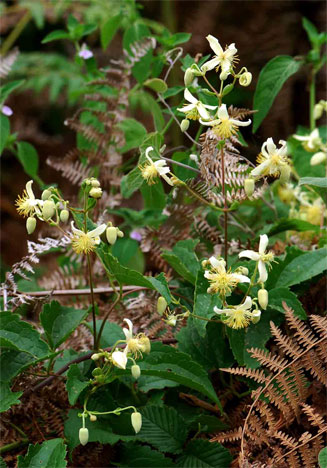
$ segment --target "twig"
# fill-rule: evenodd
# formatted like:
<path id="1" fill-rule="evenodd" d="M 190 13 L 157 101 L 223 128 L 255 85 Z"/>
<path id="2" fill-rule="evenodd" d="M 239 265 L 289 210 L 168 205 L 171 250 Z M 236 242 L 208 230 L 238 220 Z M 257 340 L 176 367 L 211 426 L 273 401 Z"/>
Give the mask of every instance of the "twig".
<path id="1" fill-rule="evenodd" d="M 173 164 L 175 164 L 179 166 L 195 172 L 199 174 L 200 174 L 200 171 L 198 169 L 194 168 L 191 166 L 185 164 L 168 158 L 164 156 L 162 156 L 165 160 Z"/>

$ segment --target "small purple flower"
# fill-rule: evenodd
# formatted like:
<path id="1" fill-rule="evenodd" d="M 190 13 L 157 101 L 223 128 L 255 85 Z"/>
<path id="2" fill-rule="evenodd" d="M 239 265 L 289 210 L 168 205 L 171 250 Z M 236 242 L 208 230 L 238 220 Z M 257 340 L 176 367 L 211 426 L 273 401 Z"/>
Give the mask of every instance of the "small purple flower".
<path id="1" fill-rule="evenodd" d="M 13 115 L 13 111 L 9 106 L 5 105 L 3 105 L 1 111 L 4 115 L 9 116 Z"/>
<path id="2" fill-rule="evenodd" d="M 79 57 L 83 58 L 84 60 L 91 59 L 89 58 L 93 57 L 93 52 L 87 48 L 87 46 L 84 42 L 83 44 L 79 53 L 78 52 Z"/>
<path id="3" fill-rule="evenodd" d="M 142 235 L 139 231 L 135 230 L 133 230 L 130 234 L 130 238 L 135 240 L 139 242 L 142 240 Z"/>

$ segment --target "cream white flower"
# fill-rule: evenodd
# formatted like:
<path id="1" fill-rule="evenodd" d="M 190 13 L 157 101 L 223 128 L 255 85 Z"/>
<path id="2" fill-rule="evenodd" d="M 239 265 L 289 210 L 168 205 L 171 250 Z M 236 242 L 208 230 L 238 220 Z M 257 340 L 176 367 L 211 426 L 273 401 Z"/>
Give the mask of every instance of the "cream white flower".
<path id="1" fill-rule="evenodd" d="M 151 347 L 149 338 L 142 333 L 135 336 L 133 333 L 133 325 L 131 320 L 125 318 L 124 320 L 127 324 L 129 328 L 122 328 L 125 335 L 127 345 L 124 350 L 125 355 L 130 352 L 135 356 L 142 355 L 142 352 L 149 353 Z"/>
<path id="2" fill-rule="evenodd" d="M 259 164 L 256 168 L 251 171 L 251 176 L 255 177 L 271 175 L 272 176 L 278 176 L 285 167 L 289 166 L 289 161 L 287 157 L 287 144 L 284 140 L 280 140 L 279 143 L 281 146 L 278 150 L 272 138 L 268 138 L 266 142 L 264 142 L 261 149 L 261 152 L 256 160 Z"/>
<path id="3" fill-rule="evenodd" d="M 251 321 L 258 321 L 261 315 L 261 311 L 256 309 L 252 312 L 252 300 L 250 296 L 247 296 L 245 300 L 242 304 L 223 309 L 220 309 L 214 306 L 214 312 L 217 314 L 222 315 L 222 321 L 228 326 L 235 329 L 238 329 L 247 327 Z"/>
<path id="4" fill-rule="evenodd" d="M 118 351 L 114 351 L 111 356 L 113 364 L 117 367 L 122 369 L 126 369 L 127 361 L 127 354 L 124 350 L 124 352 L 120 351 L 116 350 Z"/>
<path id="5" fill-rule="evenodd" d="M 37 214 L 38 216 L 42 215 L 41 209 L 43 204 L 43 201 L 39 199 L 36 199 L 32 189 L 33 180 L 31 180 L 26 183 L 26 187 L 21 197 L 20 194 L 15 203 L 17 208 L 16 208 L 19 214 L 26 217 L 30 216 L 33 214 Z"/>
<path id="6" fill-rule="evenodd" d="M 271 252 L 265 252 L 269 241 L 268 237 L 265 233 L 264 235 L 260 235 L 259 247 L 258 252 L 251 250 L 246 250 L 239 253 L 240 259 L 245 257 L 258 262 L 259 277 L 258 281 L 263 283 L 267 280 L 268 276 L 266 265 L 266 263 L 269 267 L 274 258 L 274 254 Z"/>
<path id="7" fill-rule="evenodd" d="M 204 274 L 205 278 L 207 278 L 210 283 L 210 286 L 207 291 L 209 293 L 218 293 L 225 296 L 231 293 L 232 289 L 237 286 L 238 282 L 250 282 L 250 280 L 247 276 L 240 274 L 232 273 L 230 268 L 227 272 L 226 269 L 226 264 L 225 260 L 221 259 L 217 259 L 216 257 L 212 256 L 209 261 L 211 267 L 210 271 L 206 270 Z"/>
<path id="8" fill-rule="evenodd" d="M 100 243 L 100 235 L 106 230 L 107 224 L 101 224 L 91 231 L 85 232 L 76 228 L 75 228 L 73 220 L 71 223 L 71 227 L 73 235 L 72 240 L 72 246 L 75 252 L 79 254 L 84 253 L 86 254 L 90 252 L 95 250 Z"/>
<path id="9" fill-rule="evenodd" d="M 319 131 L 318 129 L 314 129 L 309 135 L 301 136 L 303 135 L 293 135 L 293 136 L 296 140 L 301 141 L 304 148 L 309 152 L 313 152 L 318 151 L 322 143 L 322 141 L 319 135 Z"/>
<path id="10" fill-rule="evenodd" d="M 198 120 L 200 117 L 208 121 L 211 117 L 206 109 L 210 109 L 214 110 L 218 107 L 204 104 L 199 100 L 194 97 L 187 88 L 185 88 L 184 95 L 185 100 L 187 100 L 190 104 L 186 105 L 181 108 L 176 109 L 186 114 L 187 119 L 192 120 Z"/>
<path id="11" fill-rule="evenodd" d="M 150 186 L 156 182 L 155 179 L 160 176 L 170 185 L 172 186 L 174 185 L 172 181 L 168 176 L 170 169 L 167 165 L 166 160 L 160 159 L 154 162 L 150 157 L 149 154 L 153 149 L 152 145 L 146 149 L 145 155 L 148 161 L 148 163 L 142 166 L 139 166 L 142 176 Z"/>
<path id="12" fill-rule="evenodd" d="M 237 133 L 237 127 L 242 126 L 247 126 L 251 124 L 251 120 L 244 121 L 237 120 L 229 117 L 227 109 L 226 104 L 222 104 L 219 108 L 217 114 L 218 118 L 207 122 L 200 119 L 200 123 L 207 126 L 212 126 L 214 133 L 218 136 L 222 138 L 229 138 Z"/>
<path id="13" fill-rule="evenodd" d="M 201 71 L 205 73 L 206 72 L 215 68 L 221 67 L 222 72 L 228 72 L 231 68 L 234 62 L 238 60 L 236 56 L 237 50 L 234 43 L 230 44 L 224 51 L 219 42 L 218 39 L 211 35 L 206 36 L 211 48 L 215 54 L 214 58 L 205 63 L 201 67 Z"/>

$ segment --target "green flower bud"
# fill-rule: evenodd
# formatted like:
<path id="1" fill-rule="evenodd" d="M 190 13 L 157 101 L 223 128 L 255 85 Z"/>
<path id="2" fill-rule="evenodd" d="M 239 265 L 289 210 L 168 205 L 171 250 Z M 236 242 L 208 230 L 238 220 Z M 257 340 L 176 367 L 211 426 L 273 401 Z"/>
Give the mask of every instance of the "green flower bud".
<path id="1" fill-rule="evenodd" d="M 95 199 L 97 199 L 101 198 L 102 194 L 102 189 L 99 187 L 95 187 L 91 188 L 91 189 L 89 193 L 89 196 Z"/>
<path id="2" fill-rule="evenodd" d="M 89 436 L 89 432 L 87 428 L 80 428 L 79 433 L 79 438 L 81 445 L 85 446 L 88 442 Z"/>
<path id="3" fill-rule="evenodd" d="M 312 166 L 318 165 L 326 161 L 327 157 L 327 153 L 321 151 L 316 153 L 311 157 L 310 164 Z"/>
<path id="4" fill-rule="evenodd" d="M 118 228 L 117 232 L 117 236 L 121 238 L 124 237 L 124 233 Z"/>
<path id="5" fill-rule="evenodd" d="M 133 379 L 137 379 L 139 378 L 141 374 L 141 370 L 139 366 L 137 365 L 133 365 L 131 368 L 131 372 L 133 377 L 135 378 Z"/>
<path id="6" fill-rule="evenodd" d="M 44 201 L 48 200 L 51 195 L 51 191 L 47 189 L 43 191 L 41 197 L 42 200 Z"/>
<path id="7" fill-rule="evenodd" d="M 249 86 L 251 84 L 252 78 L 252 74 L 249 72 L 244 72 L 239 78 L 239 84 L 244 87 Z"/>
<path id="8" fill-rule="evenodd" d="M 28 217 L 26 221 L 26 226 L 27 232 L 29 235 L 33 233 L 35 231 L 36 225 L 36 219 L 33 217 Z"/>
<path id="9" fill-rule="evenodd" d="M 248 197 L 251 197 L 254 191 L 255 185 L 254 179 L 248 178 L 246 178 L 244 184 L 244 189 Z"/>
<path id="10" fill-rule="evenodd" d="M 229 73 L 228 71 L 223 71 L 221 72 L 219 77 L 221 81 L 225 81 L 228 77 Z"/>
<path id="11" fill-rule="evenodd" d="M 167 303 L 164 297 L 160 296 L 158 299 L 157 304 L 157 312 L 160 314 L 158 315 L 163 315 L 167 307 Z"/>
<path id="12" fill-rule="evenodd" d="M 184 82 L 186 87 L 190 86 L 194 79 L 194 75 L 192 69 L 190 68 L 188 68 L 185 73 L 184 76 Z"/>
<path id="13" fill-rule="evenodd" d="M 184 132 L 188 130 L 190 124 L 189 120 L 185 119 L 183 119 L 180 125 L 180 128 L 182 132 Z"/>
<path id="14" fill-rule="evenodd" d="M 255 324 L 259 322 L 261 318 L 261 314 L 258 315 L 253 317 L 252 318 L 252 323 Z"/>
<path id="15" fill-rule="evenodd" d="M 142 424 L 142 417 L 140 413 L 138 412 L 133 412 L 131 416 L 131 422 L 134 429 L 135 433 L 137 433 L 141 430 Z"/>
<path id="16" fill-rule="evenodd" d="M 112 226 L 113 227 L 107 227 L 106 232 L 106 237 L 109 244 L 114 245 L 117 239 L 117 228 Z"/>
<path id="17" fill-rule="evenodd" d="M 258 300 L 259 304 L 262 308 L 262 309 L 266 310 L 268 303 L 268 291 L 265 289 L 260 289 L 258 292 Z"/>
<path id="18" fill-rule="evenodd" d="M 93 359 L 94 361 L 99 359 L 100 358 L 100 354 L 96 353 L 92 355 L 91 357 L 92 361 Z"/>
<path id="19" fill-rule="evenodd" d="M 67 222 L 69 218 L 69 211 L 65 209 L 60 212 L 60 221 L 65 222 Z"/>
<path id="20" fill-rule="evenodd" d="M 92 374 L 93 378 L 94 377 L 101 375 L 102 375 L 102 369 L 97 367 L 98 368 L 93 369 Z"/>
<path id="21" fill-rule="evenodd" d="M 287 183 L 289 180 L 291 172 L 291 167 L 288 165 L 284 165 L 280 170 L 280 177 L 279 179 L 281 183 Z"/>
<path id="22" fill-rule="evenodd" d="M 43 205 L 42 211 L 42 215 L 45 220 L 52 218 L 55 213 L 55 203 L 51 200 L 46 200 Z"/>
<path id="23" fill-rule="evenodd" d="M 90 415 L 90 420 L 91 422 L 95 422 L 97 420 L 97 416 L 93 414 Z"/>
<path id="24" fill-rule="evenodd" d="M 239 267 L 235 270 L 235 272 L 243 275 L 248 276 L 249 272 L 248 268 L 241 266 Z"/>

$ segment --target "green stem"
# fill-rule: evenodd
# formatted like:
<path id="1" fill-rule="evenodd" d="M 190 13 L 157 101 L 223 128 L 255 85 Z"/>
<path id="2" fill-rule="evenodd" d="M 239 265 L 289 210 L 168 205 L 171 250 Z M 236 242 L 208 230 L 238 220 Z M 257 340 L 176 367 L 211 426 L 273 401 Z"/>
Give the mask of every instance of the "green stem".
<path id="1" fill-rule="evenodd" d="M 203 317 L 193 313 L 189 313 L 191 314 L 188 316 L 192 317 L 202 320 L 209 322 L 220 323 L 221 323 L 221 320 L 214 320 Z"/>
<path id="2" fill-rule="evenodd" d="M 95 302 L 94 295 L 93 285 L 92 274 L 92 269 L 91 265 L 90 256 L 88 253 L 87 255 L 88 270 L 89 276 L 90 290 L 90 294 L 92 306 L 92 312 L 93 328 L 94 346 L 94 350 L 97 351 L 98 347 L 97 337 L 96 324 Z"/>
<path id="3" fill-rule="evenodd" d="M 309 93 L 310 116 L 310 131 L 313 131 L 315 127 L 314 110 L 315 103 L 316 99 L 315 79 L 315 75 L 316 73 L 314 69 L 312 69 Z"/>
<path id="4" fill-rule="evenodd" d="M 23 440 L 15 442 L 5 445 L 0 448 L 0 454 L 7 452 L 20 447 L 24 445 L 28 444 L 29 440 L 27 439 L 23 439 Z"/>
<path id="5" fill-rule="evenodd" d="M 196 198 L 202 203 L 208 206 L 216 211 L 222 212 L 226 211 L 222 208 L 220 208 L 214 205 L 203 198 L 197 193 L 192 190 L 187 184 L 181 181 L 178 184 L 184 187 L 192 196 Z M 227 211 L 229 211 L 228 209 Z"/>
<path id="6" fill-rule="evenodd" d="M 244 297 L 244 301 L 248 295 L 251 289 L 254 285 L 255 283 L 255 279 L 258 269 L 258 262 L 257 262 L 253 273 L 251 279 L 250 284 L 248 288 Z"/>
<path id="7" fill-rule="evenodd" d="M 4 42 L 1 48 L 0 53 L 3 56 L 7 53 L 20 35 L 30 20 L 31 18 L 31 14 L 28 10 L 25 14 L 18 22 L 15 27 L 11 32 Z"/>
<path id="8" fill-rule="evenodd" d="M 174 120 L 173 116 L 172 118 L 171 116 L 170 118 L 163 130 L 161 131 L 161 135 L 164 135 L 170 127 Z"/>

